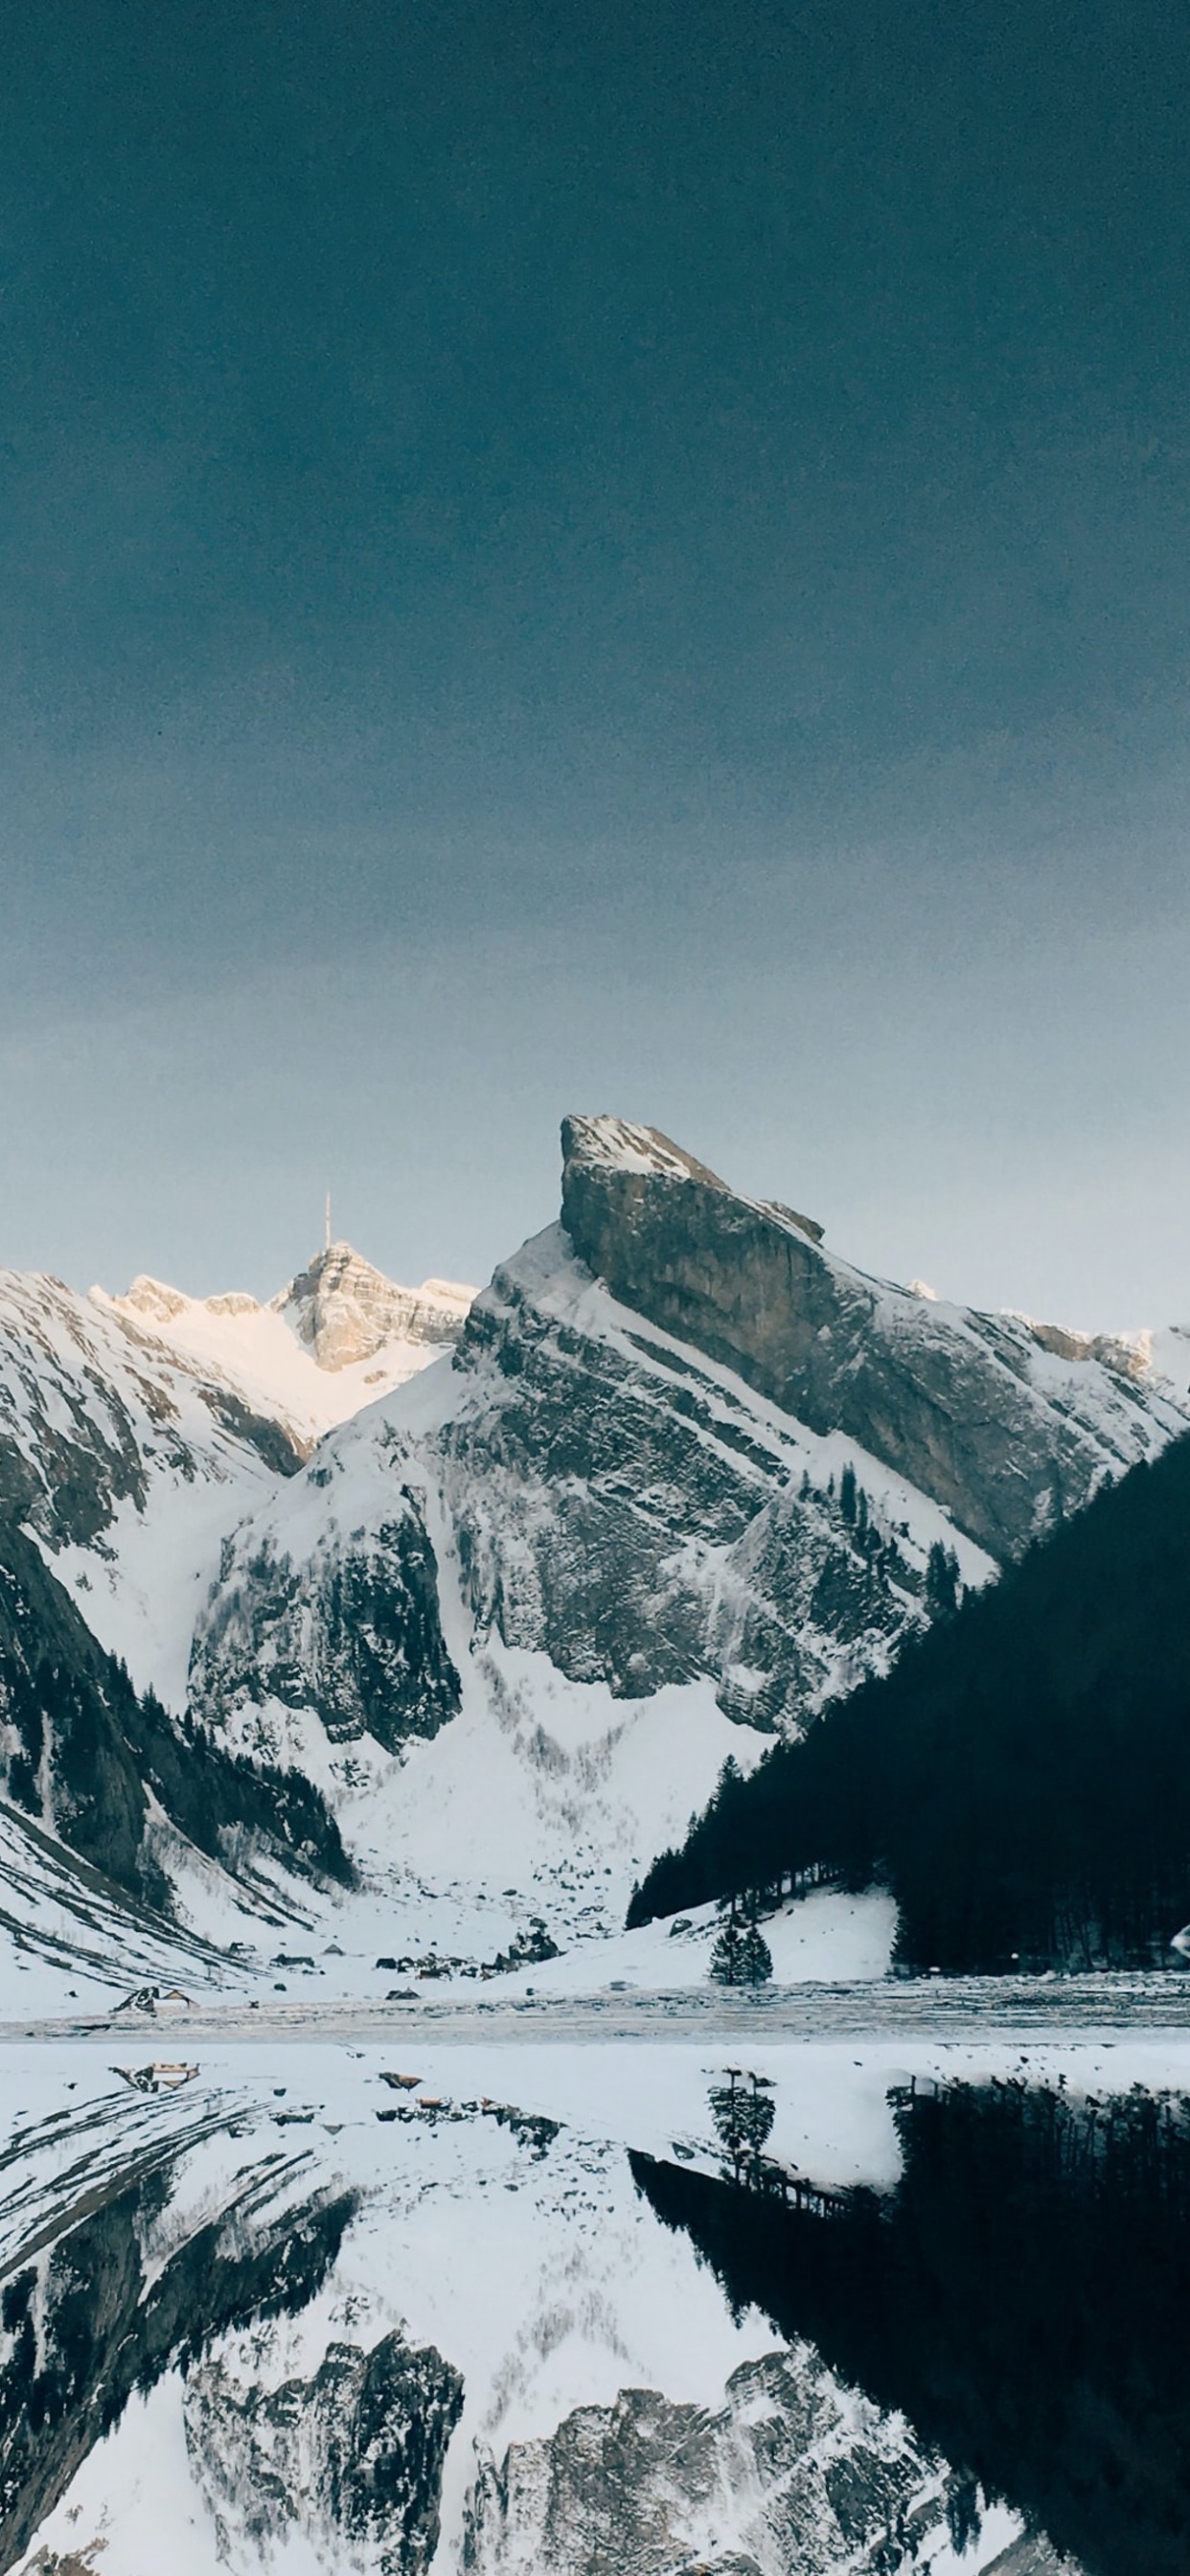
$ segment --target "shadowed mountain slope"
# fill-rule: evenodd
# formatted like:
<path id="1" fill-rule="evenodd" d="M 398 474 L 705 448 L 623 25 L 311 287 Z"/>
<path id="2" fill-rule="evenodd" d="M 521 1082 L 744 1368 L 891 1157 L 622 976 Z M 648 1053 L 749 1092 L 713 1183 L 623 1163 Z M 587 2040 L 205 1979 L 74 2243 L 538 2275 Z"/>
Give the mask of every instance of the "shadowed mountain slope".
<path id="1" fill-rule="evenodd" d="M 899 1956 L 914 1967 L 1001 1968 L 1018 1954 L 1024 1962 L 1082 1965 L 1168 1959 L 1168 1944 L 1190 1915 L 1190 1440 L 1178 1441 L 1151 1465 L 1138 1468 L 953 1618 L 910 1645 L 888 1677 L 867 1683 L 796 1747 L 779 1747 L 748 1782 L 729 1777 L 679 1853 L 661 1857 L 633 1904 L 634 1921 L 818 1863 L 858 1886 L 883 1876 L 900 1903 Z"/>
<path id="2" fill-rule="evenodd" d="M 337 1828 L 317 1790 L 297 1774 L 262 1769 L 200 1740 L 185 1721 L 172 1721 L 151 1693 L 138 1697 L 124 1669 L 99 1646 L 35 1546 L 17 1530 L 0 1528 L 0 1782 L 9 1801 L 132 1896 L 168 1912 L 171 1884 L 162 1863 L 153 1819 L 160 1814 L 200 1853 L 234 1866 L 239 1836 L 265 1844 L 289 1867 L 349 1881 L 350 1873 Z"/>
<path id="3" fill-rule="evenodd" d="M 564 1121 L 563 1223 L 578 1254 L 624 1304 L 731 1369 L 813 1432 L 842 1431 L 950 1512 L 959 1528 L 1002 1562 L 1088 1499 L 1105 1475 L 1152 1453 L 1188 1419 L 1185 1403 L 1147 1372 L 1136 1344 L 1104 1338 L 1094 1343 L 1020 1317 L 958 1308 L 869 1276 L 825 1249 L 819 1226 L 776 1203 L 739 1194 L 656 1131 L 605 1117 Z"/>

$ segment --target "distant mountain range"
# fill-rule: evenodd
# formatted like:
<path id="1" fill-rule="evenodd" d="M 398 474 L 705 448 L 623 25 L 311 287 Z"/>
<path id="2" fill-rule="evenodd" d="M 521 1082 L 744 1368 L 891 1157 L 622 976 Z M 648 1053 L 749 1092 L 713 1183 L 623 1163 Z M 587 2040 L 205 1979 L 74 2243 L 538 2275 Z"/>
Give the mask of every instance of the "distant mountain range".
<path id="1" fill-rule="evenodd" d="M 736 1192 L 656 1131 L 603 1117 L 564 1122 L 561 1219 L 501 1266 L 481 1296 L 436 1280 L 405 1290 L 333 1244 L 266 1306 L 238 1294 L 197 1301 L 143 1277 L 122 1297 L 0 1274 L 0 1572 L 12 1613 L 0 1643 L 0 1752 L 12 1835 L 25 1819 L 54 1845 L 95 1857 L 99 1794 L 61 1710 L 63 1674 L 110 1700 L 122 1687 L 179 1748 L 173 1769 L 125 1707 L 117 1731 L 144 1791 L 144 1830 L 104 1844 L 112 1884 L 218 1945 L 291 1900 L 301 1920 L 346 1870 L 402 1945 L 476 1959 L 541 1915 L 569 1941 L 612 1927 L 656 1853 L 679 1840 L 731 1754 L 742 1772 L 896 1659 L 902 1646 L 1190 1426 L 1190 1335 L 1098 1337 L 952 1305 L 868 1276 L 831 1252 L 812 1218 Z M 180 1775 L 211 1756 L 202 1834 Z M 128 1682 L 96 1677 L 98 1650 L 126 1666 Z M 40 1752 L 28 1698 L 42 1691 Z"/>

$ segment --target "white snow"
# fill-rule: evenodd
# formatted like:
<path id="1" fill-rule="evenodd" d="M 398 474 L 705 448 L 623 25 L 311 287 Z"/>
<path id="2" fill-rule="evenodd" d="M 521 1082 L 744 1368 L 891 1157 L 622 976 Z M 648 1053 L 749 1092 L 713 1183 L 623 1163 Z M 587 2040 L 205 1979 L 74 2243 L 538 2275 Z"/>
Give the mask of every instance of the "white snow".
<path id="1" fill-rule="evenodd" d="M 429 1315 L 441 1328 L 436 1342 L 413 1330 L 390 1332 L 368 1356 L 344 1365 L 324 1366 L 300 1330 L 302 1314 L 289 1286 L 266 1306 L 239 1292 L 197 1300 L 142 1276 L 121 1298 L 93 1287 L 90 1300 L 139 1334 L 148 1331 L 175 1359 L 211 1370 L 255 1411 L 286 1424 L 306 1446 L 418 1372 L 439 1356 L 442 1337 L 460 1330 L 475 1292 L 466 1286 L 428 1279 L 419 1290 L 405 1289 L 371 1272 L 389 1312 L 413 1327 L 420 1316 Z M 331 1252 L 357 1259 L 349 1246 L 335 1245 Z"/>

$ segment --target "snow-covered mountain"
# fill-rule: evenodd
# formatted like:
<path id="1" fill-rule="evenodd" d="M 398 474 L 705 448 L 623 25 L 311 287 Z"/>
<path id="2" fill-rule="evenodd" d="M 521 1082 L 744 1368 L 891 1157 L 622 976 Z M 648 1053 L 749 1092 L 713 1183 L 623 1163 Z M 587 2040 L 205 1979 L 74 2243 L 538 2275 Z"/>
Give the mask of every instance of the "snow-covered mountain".
<path id="1" fill-rule="evenodd" d="M 472 1292 L 437 1281 L 411 1291 L 388 1281 L 344 1245 L 331 1245 L 265 1307 L 241 1293 L 198 1300 L 142 1276 L 122 1298 L 94 1289 L 82 1296 L 51 1277 L 0 1272 L 0 1515 L 30 1530 L 101 1642 L 126 1660 L 139 1685 L 157 1687 L 174 1707 L 183 1704 L 190 1636 L 197 1607 L 218 1566 L 223 1540 L 247 1511 L 294 1475 L 324 1432 L 422 1369 L 458 1336 Z"/>
<path id="2" fill-rule="evenodd" d="M 120 1298 L 92 1288 L 89 1300 L 138 1330 L 148 1330 L 180 1363 L 233 1383 L 250 1407 L 287 1422 L 303 1445 L 412 1376 L 458 1339 L 475 1289 L 432 1278 L 415 1290 L 390 1281 L 344 1242 L 331 1243 L 265 1305 L 239 1291 L 197 1300 L 142 1274 Z"/>
<path id="3" fill-rule="evenodd" d="M 1096 1492 L 1190 1426 L 1190 1338 L 1105 1339 L 953 1306 L 867 1275 L 831 1252 L 811 1218 L 736 1192 L 656 1131 L 605 1117 L 565 1121 L 562 1218 L 500 1267 L 480 1297 L 437 1283 L 397 1289 L 341 1244 L 327 1249 L 266 1307 L 239 1296 L 194 1301 L 143 1278 L 121 1299 L 11 1276 L 0 1284 L 0 1505 L 34 1539 L 98 1639 L 214 1748 L 297 1771 L 330 1801 L 394 1948 L 479 1959 L 525 1936 L 531 1911 L 569 1941 L 620 1921 L 633 1879 L 706 1798 L 727 1756 L 749 1770 L 774 1732 L 796 1733 L 916 1631 Z"/>
<path id="4" fill-rule="evenodd" d="M 208 1742 L 196 1751 L 182 1728 L 191 1629 L 230 1533 L 244 1514 L 286 1485 L 327 1427 L 426 1364 L 457 1332 L 470 1292 L 435 1283 L 418 1292 L 397 1287 L 343 1246 L 332 1246 L 265 1308 L 241 1295 L 195 1300 L 142 1277 L 123 1298 L 77 1295 L 52 1278 L 0 1274 L 0 1790 L 11 1802 L 1 1818 L 0 1917 L 19 1972 L 42 1988 L 53 1968 L 111 1984 L 170 1958 L 189 1984 L 214 1972 L 202 1942 L 308 1919 L 310 1867 L 339 1869 L 319 1798 L 301 1781 L 258 1781 Z M 171 1931 L 158 1917 L 171 1892 L 183 1921 Z M 174 1715 L 136 1696 L 155 1688 Z M 126 1661 L 135 1690 L 102 1650 Z M 14 1989 L 28 2010 L 31 1987 Z"/>

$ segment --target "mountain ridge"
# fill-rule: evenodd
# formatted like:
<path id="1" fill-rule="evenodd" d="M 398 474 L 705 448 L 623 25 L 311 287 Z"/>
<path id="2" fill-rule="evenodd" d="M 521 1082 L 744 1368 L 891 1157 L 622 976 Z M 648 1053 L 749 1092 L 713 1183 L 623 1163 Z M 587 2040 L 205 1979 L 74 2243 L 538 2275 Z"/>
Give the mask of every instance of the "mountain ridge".
<path id="1" fill-rule="evenodd" d="M 871 1277 L 828 1247 L 817 1220 L 732 1188 L 661 1132 L 612 1117 L 571 1117 L 563 1125 L 562 1218 L 520 1247 L 475 1298 L 445 1282 L 403 1290 L 342 1244 L 328 1246 L 265 1307 L 235 1292 L 197 1301 L 142 1277 L 123 1300 L 0 1278 L 0 1514 L 29 1532 L 97 1640 L 201 1742 L 277 1776 L 293 1774 L 328 1802 L 395 1955 L 437 1944 L 473 1962 L 524 1942 L 534 1915 L 578 1942 L 620 1922 L 633 1885 L 706 1802 L 729 1755 L 746 1775 L 773 1741 L 813 1733 L 824 1712 L 894 1667 L 906 1643 L 1190 1424 L 1177 1334 L 1120 1345 L 958 1307 Z"/>

